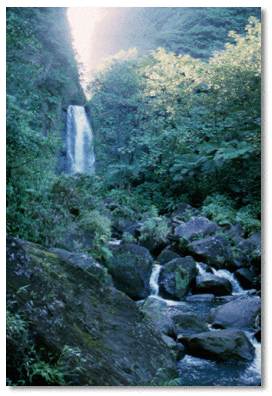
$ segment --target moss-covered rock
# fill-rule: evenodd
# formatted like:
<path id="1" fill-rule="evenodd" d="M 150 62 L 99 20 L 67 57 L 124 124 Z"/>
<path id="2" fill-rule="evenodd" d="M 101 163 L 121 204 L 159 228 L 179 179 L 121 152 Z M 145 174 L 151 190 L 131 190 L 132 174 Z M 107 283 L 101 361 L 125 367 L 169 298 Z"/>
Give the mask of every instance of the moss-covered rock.
<path id="1" fill-rule="evenodd" d="M 174 259 L 166 264 L 164 266 L 160 273 L 159 280 L 159 291 L 162 296 L 166 298 L 171 298 L 176 300 L 180 299 L 187 294 L 189 290 L 192 283 L 196 276 L 198 271 L 195 262 L 191 256 L 186 256 L 188 257 Z"/>
<path id="2" fill-rule="evenodd" d="M 72 348 L 79 348 L 82 358 L 80 371 L 75 367 L 71 367 L 69 371 L 76 374 L 70 378 L 73 385 L 82 385 L 107 386 L 142 385 L 151 381 L 159 368 L 163 367 L 175 370 L 175 363 L 170 350 L 162 339 L 160 334 L 150 324 L 143 320 L 143 315 L 138 309 L 134 301 L 103 280 L 100 273 L 95 274 L 72 262 L 56 252 L 49 251 L 41 246 L 7 237 L 7 302 L 10 310 L 23 316 L 29 325 L 30 330 L 37 346 L 44 348 L 55 356 L 60 355 L 66 345 Z"/>
<path id="3" fill-rule="evenodd" d="M 113 279 L 115 287 L 123 292 L 133 299 L 136 300 L 140 300 L 146 298 L 149 294 L 150 290 L 149 286 L 149 282 L 152 270 L 153 260 L 148 250 L 144 247 L 133 244 L 123 244 L 111 250 L 112 252 L 112 257 L 109 261 L 108 265 L 109 271 Z"/>

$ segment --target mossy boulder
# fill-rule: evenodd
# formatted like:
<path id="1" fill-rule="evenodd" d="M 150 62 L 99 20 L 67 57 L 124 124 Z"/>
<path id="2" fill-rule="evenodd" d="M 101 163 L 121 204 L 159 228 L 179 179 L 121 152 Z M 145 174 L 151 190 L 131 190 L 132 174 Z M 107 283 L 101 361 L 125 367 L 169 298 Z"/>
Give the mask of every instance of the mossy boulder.
<path id="1" fill-rule="evenodd" d="M 203 239 L 191 242 L 187 247 L 194 258 L 208 264 L 217 269 L 224 268 L 226 264 L 232 257 L 232 251 L 230 246 L 228 242 L 222 236 L 218 235 L 213 235 Z"/>
<path id="2" fill-rule="evenodd" d="M 159 280 L 159 293 L 165 298 L 170 298 L 175 300 L 179 300 L 187 294 L 198 272 L 195 262 L 191 256 L 188 256 L 184 258 L 177 258 L 165 264 L 163 268 L 160 273 Z"/>
<path id="3" fill-rule="evenodd" d="M 81 367 L 73 366 L 68 371 L 73 373 L 69 379 L 73 385 L 112 386 L 137 386 L 149 383 L 154 377 L 159 368 L 163 367 L 170 370 L 175 370 L 175 361 L 169 348 L 163 340 L 159 332 L 143 319 L 143 315 L 138 309 L 134 301 L 101 278 L 99 271 L 95 274 L 65 258 L 63 254 L 59 254 L 34 244 L 7 237 L 7 303 L 13 314 L 20 314 L 29 325 L 30 331 L 37 348 L 43 348 L 58 359 L 65 346 L 79 349 L 82 357 Z M 67 361 L 67 366 L 75 363 Z"/>
<path id="4" fill-rule="evenodd" d="M 152 270 L 153 260 L 148 250 L 144 247 L 134 244 L 123 244 L 111 250 L 112 252 L 112 256 L 107 266 L 112 277 L 115 287 L 126 294 L 134 300 L 140 300 L 148 297 L 150 290 L 149 282 Z"/>
<path id="5" fill-rule="evenodd" d="M 186 223 L 181 224 L 175 228 L 175 235 L 181 238 L 183 238 L 189 241 L 193 241 L 195 239 L 199 237 L 203 237 L 214 233 L 219 230 L 219 229 L 218 225 L 207 218 L 202 216 L 200 217 L 193 217 Z"/>

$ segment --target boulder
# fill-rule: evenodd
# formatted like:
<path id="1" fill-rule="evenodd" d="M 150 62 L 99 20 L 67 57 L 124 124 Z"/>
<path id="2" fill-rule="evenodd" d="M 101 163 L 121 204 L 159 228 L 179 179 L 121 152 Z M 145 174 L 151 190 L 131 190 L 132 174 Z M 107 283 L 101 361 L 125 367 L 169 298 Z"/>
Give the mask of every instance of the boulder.
<path id="1" fill-rule="evenodd" d="M 240 330 L 228 329 L 229 330 L 211 331 L 184 337 L 183 336 L 180 340 L 187 349 L 188 354 L 200 358 L 219 361 L 225 361 L 231 359 L 242 361 L 252 361 L 254 358 L 255 349 L 254 347 L 244 333 Z"/>
<path id="2" fill-rule="evenodd" d="M 172 317 L 172 319 L 175 325 L 178 336 L 183 335 L 188 335 L 205 332 L 209 331 L 209 329 L 207 325 L 202 318 L 193 313 L 187 312 L 189 313 L 181 313 L 176 315 Z"/>
<path id="3" fill-rule="evenodd" d="M 144 316 L 145 316 L 146 320 L 151 321 L 157 329 L 159 331 L 165 335 L 169 336 L 174 339 L 176 339 L 177 333 L 175 325 L 172 319 L 171 314 L 166 302 L 162 299 L 149 296 L 147 300 L 142 303 L 144 304 L 138 304 L 139 309 L 143 312 Z"/>
<path id="4" fill-rule="evenodd" d="M 195 239 L 199 237 L 203 237 L 214 233 L 219 230 L 219 229 L 218 225 L 205 217 L 192 217 L 189 222 L 181 224 L 175 228 L 175 230 L 174 235 L 189 241 L 193 241 Z"/>
<path id="5" fill-rule="evenodd" d="M 230 229 L 225 232 L 225 234 L 232 238 L 237 237 L 235 236 L 242 237 L 242 239 L 245 235 L 245 230 L 240 223 L 236 223 L 238 224 L 233 225 Z"/>
<path id="6" fill-rule="evenodd" d="M 53 253 L 54 253 L 71 263 L 73 266 L 82 268 L 82 269 L 104 281 L 106 281 L 110 284 L 112 281 L 111 276 L 107 273 L 107 269 L 102 265 L 100 264 L 89 255 L 80 253 L 72 253 L 62 249 L 57 248 L 53 248 L 48 250 Z"/>
<path id="7" fill-rule="evenodd" d="M 173 355 L 177 361 L 182 359 L 186 354 L 186 349 L 182 343 L 179 343 L 177 342 L 172 338 L 168 336 L 164 335 L 162 335 L 163 340 L 164 340 L 167 345 L 171 350 L 173 354 Z"/>
<path id="8" fill-rule="evenodd" d="M 165 264 L 160 273 L 159 278 L 159 291 L 160 295 L 166 298 L 170 298 L 176 300 L 180 300 L 183 296 L 187 294 L 190 288 L 192 283 L 196 276 L 198 271 L 195 262 L 191 256 L 188 256 L 184 258 L 178 258 L 171 261 Z"/>
<path id="9" fill-rule="evenodd" d="M 191 242 L 187 247 L 192 255 L 194 257 L 198 260 L 204 261 L 206 263 L 218 269 L 224 268 L 226 262 L 230 259 L 232 255 L 232 251 L 229 244 L 222 236 L 218 235 L 212 235 L 214 236 L 207 237 L 201 240 Z"/>
<path id="10" fill-rule="evenodd" d="M 261 298 L 256 296 L 252 297 L 245 296 L 243 297 L 237 298 L 227 303 L 211 309 L 209 313 L 207 318 L 207 322 L 211 324 L 215 328 L 227 328 L 246 329 L 254 326 L 257 317 L 261 311 Z"/>
<path id="11" fill-rule="evenodd" d="M 239 282 L 243 289 L 252 289 L 254 284 L 253 277 L 253 276 L 250 270 L 246 268 L 241 268 L 236 271 L 235 271 L 234 275 Z"/>
<path id="12" fill-rule="evenodd" d="M 209 302 L 213 300 L 214 300 L 215 296 L 212 294 L 194 294 L 196 295 L 191 295 L 186 297 L 186 301 L 189 302 Z"/>
<path id="13" fill-rule="evenodd" d="M 188 219 L 192 216 L 197 216 L 201 214 L 201 213 L 198 209 L 194 208 L 190 205 L 186 203 L 179 203 L 181 204 L 177 205 L 176 210 L 171 214 L 171 218 L 178 217 L 183 220 L 188 221 Z"/>
<path id="14" fill-rule="evenodd" d="M 192 291 L 193 294 L 213 294 L 214 296 L 218 296 L 231 295 L 232 291 L 232 286 L 230 282 L 226 279 L 209 273 L 208 275 L 208 273 L 204 275 L 198 275 L 196 278 L 196 284 L 193 286 Z"/>
<path id="15" fill-rule="evenodd" d="M 8 236 L 7 241 L 7 304 L 13 315 L 20 315 L 27 322 L 35 349 L 50 354 L 57 360 L 62 353 L 65 346 L 77 351 L 77 359 L 66 359 L 64 370 L 65 374 L 72 385 L 83 386 L 87 385 L 96 386 L 142 386 L 150 382 L 161 367 L 174 373 L 176 369 L 176 362 L 172 355 L 171 351 L 154 327 L 147 323 L 133 300 L 79 265 L 74 265 L 62 255 L 37 245 L 25 242 L 21 244 Z M 79 363 L 81 370 L 77 370 Z"/>
<path id="16" fill-rule="evenodd" d="M 163 265 L 177 258 L 181 258 L 178 254 L 169 250 L 163 250 L 160 255 L 157 257 L 156 261 Z"/>
<path id="17" fill-rule="evenodd" d="M 148 250 L 141 246 L 134 244 L 122 244 L 117 247 L 112 249 L 112 256 L 109 261 L 107 266 L 112 277 L 115 287 L 123 292 L 133 299 L 136 300 L 140 300 L 146 298 L 149 294 L 150 290 L 149 283 L 150 277 L 152 272 L 153 260 Z"/>
<path id="18" fill-rule="evenodd" d="M 253 235 L 237 245 L 237 249 L 238 248 L 243 252 L 248 255 L 252 254 L 257 248 L 260 252 L 261 250 L 261 233 L 255 233 Z"/>

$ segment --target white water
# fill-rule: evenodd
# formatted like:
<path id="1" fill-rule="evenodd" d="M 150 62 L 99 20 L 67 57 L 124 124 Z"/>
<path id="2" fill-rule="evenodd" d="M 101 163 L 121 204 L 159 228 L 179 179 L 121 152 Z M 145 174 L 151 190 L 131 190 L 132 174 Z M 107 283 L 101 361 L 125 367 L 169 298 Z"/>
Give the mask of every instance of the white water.
<path id="1" fill-rule="evenodd" d="M 92 174 L 95 170 L 94 163 L 95 165 L 95 159 L 93 145 L 93 141 L 92 130 L 87 117 L 85 110 L 83 106 L 72 106 L 72 105 L 68 107 L 67 118 L 67 146 L 68 168 L 68 173 L 72 174 L 79 173 L 87 173 Z"/>
<path id="2" fill-rule="evenodd" d="M 248 363 L 232 361 L 218 362 L 194 357 L 187 354 L 185 357 L 178 362 L 177 366 L 180 378 L 183 378 L 183 386 L 258 386 L 261 382 L 261 344 L 255 338 L 252 333 L 245 331 L 246 335 L 255 348 L 255 356 L 253 361 Z M 162 265 L 154 264 L 150 280 L 150 287 L 152 297 L 163 300 L 169 307 L 178 308 L 183 312 L 193 312 L 205 319 L 207 313 L 212 307 L 212 302 L 205 302 L 189 303 L 182 301 L 178 301 L 166 300 L 159 296 L 159 289 L 158 280 Z M 233 289 L 233 294 L 243 294 L 248 292 L 243 290 L 238 281 L 234 278 L 233 274 L 226 270 L 216 270 L 212 268 L 213 274 L 227 279 L 231 282 Z M 201 276 L 209 275 L 204 265 L 197 263 L 197 267 Z M 210 329 L 214 331 L 220 331 L 220 329 L 216 330 Z"/>
<path id="3" fill-rule="evenodd" d="M 162 266 L 158 264 L 154 264 L 152 271 L 152 273 L 150 279 L 150 285 L 151 295 L 154 296 L 159 296 L 159 287 L 158 282 L 159 276 Z"/>
<path id="4" fill-rule="evenodd" d="M 216 270 L 215 268 L 211 267 L 213 274 L 216 276 L 227 279 L 232 285 L 233 290 L 232 294 L 243 294 L 247 293 L 240 285 L 238 281 L 234 276 L 234 274 L 225 269 Z M 206 271 L 204 266 L 199 263 L 196 263 L 197 267 L 199 271 L 199 275 L 202 276 L 208 275 L 210 274 Z"/>
<path id="5" fill-rule="evenodd" d="M 224 278 L 228 280 L 232 285 L 232 294 L 243 294 L 247 292 L 240 286 L 240 285 L 238 281 L 234 276 L 234 274 L 228 271 L 223 269 L 217 270 L 213 268 L 212 267 L 213 274 L 222 278 Z"/>

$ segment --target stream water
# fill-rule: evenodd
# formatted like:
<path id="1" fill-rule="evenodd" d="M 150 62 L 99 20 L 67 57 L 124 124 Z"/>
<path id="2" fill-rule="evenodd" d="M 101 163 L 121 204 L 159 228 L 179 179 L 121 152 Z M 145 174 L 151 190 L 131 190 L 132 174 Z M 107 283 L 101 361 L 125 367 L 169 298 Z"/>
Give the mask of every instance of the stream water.
<path id="1" fill-rule="evenodd" d="M 202 359 L 187 355 L 177 363 L 177 368 L 179 373 L 179 377 L 182 378 L 183 386 L 259 386 L 261 382 L 261 343 L 257 342 L 251 331 L 244 332 L 255 348 L 255 359 L 251 362 L 246 362 L 230 361 L 220 362 Z M 154 298 L 163 299 L 167 304 L 183 312 L 193 312 L 205 320 L 210 309 L 224 303 L 218 299 L 214 299 L 209 301 L 195 301 L 189 297 L 182 301 L 165 300 L 159 294 L 159 283 L 158 285 L 159 276 L 162 266 L 155 263 L 150 279 L 150 284 L 151 296 Z M 218 276 L 228 279 L 231 283 L 233 288 L 233 295 L 237 296 L 246 294 L 248 292 L 243 290 L 238 281 L 234 278 L 233 274 L 226 270 L 218 270 L 212 269 L 213 273 Z M 198 270 L 200 275 L 205 276 L 206 272 L 205 267 L 201 263 L 197 263 Z"/>

